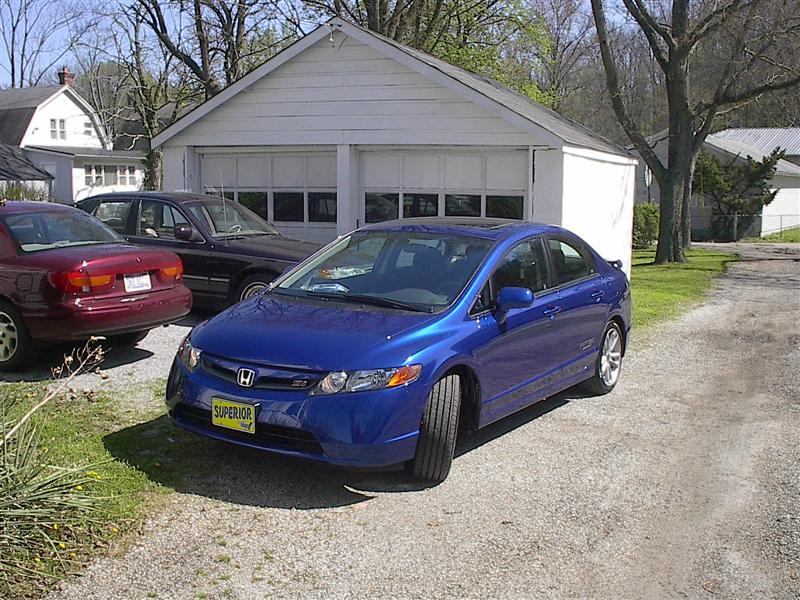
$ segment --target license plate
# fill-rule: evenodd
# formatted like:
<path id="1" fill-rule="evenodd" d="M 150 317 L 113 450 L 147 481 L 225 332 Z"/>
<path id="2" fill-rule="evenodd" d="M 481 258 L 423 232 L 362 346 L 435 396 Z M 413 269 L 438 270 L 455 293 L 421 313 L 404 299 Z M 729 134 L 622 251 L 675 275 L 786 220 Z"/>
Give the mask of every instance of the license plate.
<path id="1" fill-rule="evenodd" d="M 150 275 L 147 273 L 139 275 L 124 275 L 124 286 L 126 292 L 131 293 L 146 291 L 150 290 L 152 286 L 151 285 Z"/>
<path id="2" fill-rule="evenodd" d="M 255 434 L 255 406 L 247 404 L 230 401 L 218 398 L 212 398 L 212 424 L 218 426 L 251 434 Z"/>

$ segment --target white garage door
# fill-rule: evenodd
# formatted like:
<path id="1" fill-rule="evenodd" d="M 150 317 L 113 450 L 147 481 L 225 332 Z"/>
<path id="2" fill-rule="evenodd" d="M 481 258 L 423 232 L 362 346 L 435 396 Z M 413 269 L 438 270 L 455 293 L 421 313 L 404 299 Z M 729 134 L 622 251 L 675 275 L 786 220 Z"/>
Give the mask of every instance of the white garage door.
<path id="1" fill-rule="evenodd" d="M 300 152 L 292 153 L 208 154 L 201 156 L 201 180 L 204 192 L 212 194 L 223 195 L 246 206 L 275 225 L 278 230 L 289 236 L 319 242 L 326 242 L 336 238 L 336 210 L 337 206 L 336 177 L 336 152 Z"/>
<path id="2" fill-rule="evenodd" d="M 372 223 L 390 219 L 429 216 L 495 217 L 521 219 L 529 214 L 527 197 L 528 179 L 527 150 L 511 151 L 461 152 L 455 151 L 428 152 L 421 150 L 366 151 L 361 154 L 360 168 L 362 188 L 360 213 L 362 222 Z"/>

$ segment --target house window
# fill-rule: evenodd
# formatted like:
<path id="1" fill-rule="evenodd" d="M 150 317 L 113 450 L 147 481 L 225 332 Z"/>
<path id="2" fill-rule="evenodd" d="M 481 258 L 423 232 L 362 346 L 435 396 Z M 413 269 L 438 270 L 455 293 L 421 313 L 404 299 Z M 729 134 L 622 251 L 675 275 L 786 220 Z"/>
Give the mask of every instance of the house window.
<path id="1" fill-rule="evenodd" d="M 50 130 L 51 138 L 53 139 L 57 139 L 58 137 L 57 123 L 56 119 L 50 119 Z"/>
<path id="2" fill-rule="evenodd" d="M 300 222 L 304 221 L 304 192 L 273 192 L 274 216 L 274 221 Z"/>
<path id="3" fill-rule="evenodd" d="M 456 216 L 481 217 L 481 196 L 476 194 L 447 194 L 445 198 L 445 216 Z"/>
<path id="4" fill-rule="evenodd" d="M 118 174 L 116 166 L 110 165 L 106 165 L 103 172 L 104 174 L 103 181 L 105 186 L 117 185 L 118 181 Z"/>
<path id="5" fill-rule="evenodd" d="M 523 197 L 510 195 L 506 196 L 495 195 L 487 195 L 486 200 L 486 217 L 492 217 L 514 219 L 521 220 L 523 217 Z"/>
<path id="6" fill-rule="evenodd" d="M 395 193 L 365 193 L 365 219 L 367 223 L 372 223 L 395 219 L 399 217 L 399 194 Z"/>
<path id="7" fill-rule="evenodd" d="M 127 172 L 127 167 L 123 165 L 119 165 L 117 169 L 118 169 L 118 180 L 120 185 L 128 185 Z"/>
<path id="8" fill-rule="evenodd" d="M 84 135 L 87 136 L 91 137 L 93 134 L 93 130 L 91 122 L 87 121 L 85 122 L 84 123 Z"/>
<path id="9" fill-rule="evenodd" d="M 85 181 L 85 186 L 96 186 L 103 185 L 104 175 L 103 165 L 84 165 Z"/>
<path id="10" fill-rule="evenodd" d="M 308 192 L 308 218 L 310 222 L 336 222 L 337 200 L 337 196 L 336 192 Z"/>
<path id="11" fill-rule="evenodd" d="M 58 129 L 59 139 L 64 140 L 66 139 L 66 135 L 65 120 L 63 119 L 59 119 L 58 122 Z"/>

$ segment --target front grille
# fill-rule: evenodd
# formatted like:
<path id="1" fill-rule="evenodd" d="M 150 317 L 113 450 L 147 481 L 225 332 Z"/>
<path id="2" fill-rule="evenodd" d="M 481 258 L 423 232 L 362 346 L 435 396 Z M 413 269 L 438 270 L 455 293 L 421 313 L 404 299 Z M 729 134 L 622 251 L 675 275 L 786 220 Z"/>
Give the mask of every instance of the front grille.
<path id="1" fill-rule="evenodd" d="M 322 447 L 314 435 L 310 432 L 294 428 L 256 423 L 256 430 L 254 434 L 250 434 L 216 426 L 211 423 L 211 411 L 179 403 L 171 412 L 173 418 L 221 433 L 228 437 L 250 442 L 255 442 L 266 447 L 270 447 L 293 450 L 313 454 L 324 454 Z"/>
<path id="2" fill-rule="evenodd" d="M 319 378 L 306 375 L 302 376 L 293 376 L 288 372 L 282 372 L 287 376 L 267 375 L 260 372 L 251 388 L 255 389 L 278 390 L 304 390 L 311 389 L 318 382 Z M 237 383 L 237 377 L 238 369 L 231 365 L 227 365 L 205 355 L 201 355 L 201 366 L 206 373 L 230 383 Z M 254 368 L 258 372 L 263 369 Z"/>

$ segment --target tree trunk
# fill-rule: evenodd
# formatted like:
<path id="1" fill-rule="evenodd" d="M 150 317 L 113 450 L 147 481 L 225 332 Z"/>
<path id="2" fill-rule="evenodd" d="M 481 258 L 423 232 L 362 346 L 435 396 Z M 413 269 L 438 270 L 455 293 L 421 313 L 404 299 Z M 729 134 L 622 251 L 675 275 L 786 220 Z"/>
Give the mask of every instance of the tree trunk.
<path id="1" fill-rule="evenodd" d="M 162 187 L 162 158 L 163 152 L 159 149 L 152 149 L 146 154 L 145 161 L 145 173 L 143 186 L 145 191 L 159 191 Z"/>
<path id="2" fill-rule="evenodd" d="M 664 264 L 672 261 L 673 253 L 674 205 L 678 199 L 678 189 L 672 177 L 669 176 L 665 181 L 659 182 L 660 186 L 660 211 L 658 240 L 655 260 L 656 264 Z"/>

